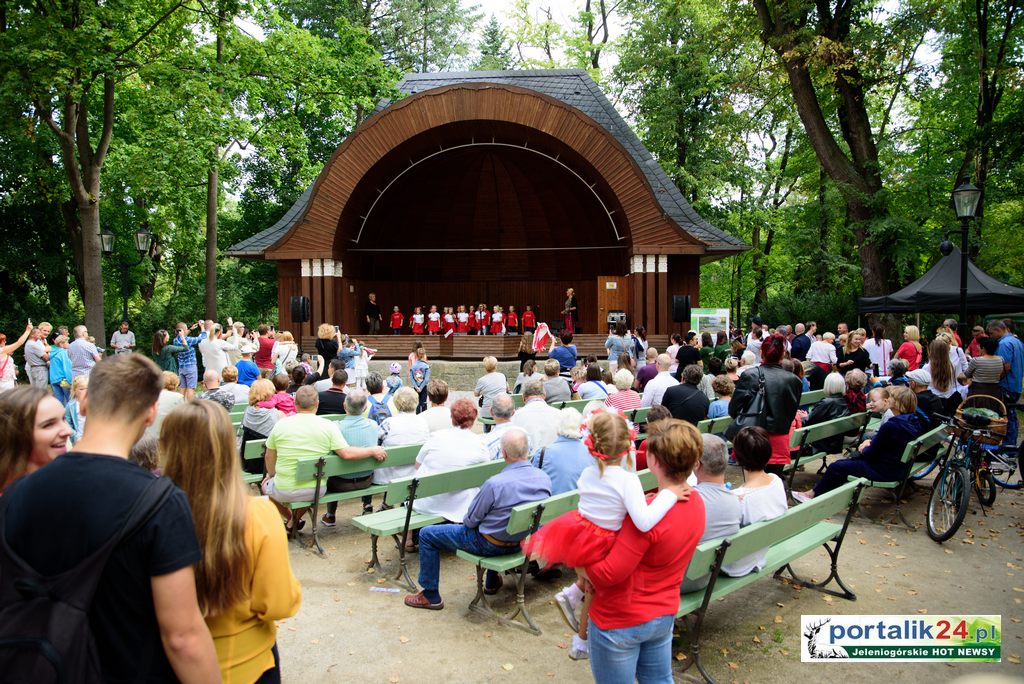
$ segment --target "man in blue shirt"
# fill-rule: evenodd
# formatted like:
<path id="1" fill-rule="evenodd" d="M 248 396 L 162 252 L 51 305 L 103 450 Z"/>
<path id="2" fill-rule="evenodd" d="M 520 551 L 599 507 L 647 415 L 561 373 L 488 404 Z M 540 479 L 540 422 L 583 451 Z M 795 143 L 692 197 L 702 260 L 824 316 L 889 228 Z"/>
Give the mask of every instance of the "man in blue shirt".
<path id="1" fill-rule="evenodd" d="M 193 400 L 198 379 L 195 349 L 207 336 L 202 321 L 198 322 L 190 327 L 180 321 L 176 326 L 176 336 L 174 344 L 185 347 L 184 351 L 178 353 L 177 358 L 180 382 L 180 386 L 184 389 L 184 393 L 186 401 Z M 188 336 L 187 333 L 198 326 L 202 332 L 197 336 Z"/>
<path id="2" fill-rule="evenodd" d="M 1007 432 L 1003 444 L 1016 447 L 1018 434 L 1018 424 L 1015 406 L 1020 399 L 1022 386 L 1024 382 L 1024 344 L 1017 338 L 1003 321 L 993 321 L 988 324 L 987 329 L 989 335 L 998 340 L 997 354 L 1001 357 L 1004 363 L 1004 373 L 1000 385 L 1003 390 L 1008 416 Z"/>
<path id="3" fill-rule="evenodd" d="M 419 583 L 422 589 L 419 593 L 405 597 L 405 604 L 413 608 L 440 610 L 445 606 L 439 592 L 439 579 L 440 551 L 462 549 L 478 555 L 487 556 L 505 555 L 516 551 L 526 534 L 508 535 L 506 529 L 514 506 L 547 498 L 551 491 L 551 481 L 544 472 L 532 466 L 528 460 L 528 437 L 525 431 L 512 427 L 502 435 L 502 453 L 507 465 L 502 471 L 484 483 L 470 505 L 462 525 L 432 525 L 421 530 L 419 541 L 419 556 L 420 562 Z M 495 594 L 502 585 L 501 576 L 488 570 L 484 591 L 488 594 Z"/>

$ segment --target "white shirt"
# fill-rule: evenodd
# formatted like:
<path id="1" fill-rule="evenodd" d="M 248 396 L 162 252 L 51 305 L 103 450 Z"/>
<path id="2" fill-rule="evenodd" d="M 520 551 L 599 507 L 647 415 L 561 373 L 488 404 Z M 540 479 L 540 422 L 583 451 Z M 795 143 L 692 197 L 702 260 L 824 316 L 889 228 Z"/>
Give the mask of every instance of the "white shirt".
<path id="1" fill-rule="evenodd" d="M 115 353 L 124 353 L 131 352 L 136 343 L 134 333 L 130 330 L 126 333 L 122 333 L 118 330 L 113 333 L 111 340 L 111 346 L 115 348 Z"/>
<path id="2" fill-rule="evenodd" d="M 250 387 L 236 382 L 231 382 L 229 383 L 225 383 L 220 387 L 223 389 L 232 392 L 235 398 L 235 403 L 247 403 L 249 395 Z"/>
<path id="3" fill-rule="evenodd" d="M 659 373 L 646 384 L 641 400 L 641 407 L 648 407 L 661 404 L 664 393 L 668 388 L 680 384 L 671 374 L 668 370 Z"/>
<path id="4" fill-rule="evenodd" d="M 485 433 L 482 437 L 486 448 L 492 459 L 497 460 L 502 458 L 501 447 L 501 439 L 505 432 L 512 428 L 519 428 L 510 422 L 494 425 L 489 433 Z M 528 453 L 534 452 L 529 446 L 529 437 L 527 434 L 528 440 Z"/>
<path id="5" fill-rule="evenodd" d="M 762 521 L 777 518 L 785 514 L 788 509 L 786 493 L 782 479 L 771 473 L 771 484 L 763 487 L 754 488 L 740 487 L 734 490 L 741 503 L 741 528 Z M 768 549 L 765 548 L 723 566 L 723 573 L 736 578 L 764 568 Z"/>
<path id="6" fill-rule="evenodd" d="M 421 449 L 416 459 L 418 467 L 415 474 L 422 476 L 444 472 L 484 462 L 491 460 L 481 437 L 470 430 L 452 427 L 432 434 Z M 437 515 L 456 523 L 461 523 L 479 489 L 478 487 L 416 499 L 413 510 L 426 514 Z"/>
<path id="7" fill-rule="evenodd" d="M 387 447 L 402 446 L 425 443 L 430 436 L 427 423 L 422 414 L 418 415 L 411 412 L 393 412 L 391 416 L 383 421 L 381 426 L 382 446 Z M 379 468 L 374 470 L 373 479 L 374 484 L 386 484 L 393 480 L 415 474 L 415 466 L 410 464 L 406 466 L 400 466 Z"/>
<path id="8" fill-rule="evenodd" d="M 871 364 L 876 365 L 880 375 L 885 376 L 889 375 L 889 365 L 892 354 L 892 343 L 888 340 L 883 338 L 879 344 L 873 337 L 867 340 L 864 344 L 864 349 L 868 352 Z"/>
<path id="9" fill-rule="evenodd" d="M 753 338 L 752 333 L 748 333 L 746 340 L 746 351 L 751 351 L 755 356 L 755 366 L 761 364 L 761 350 L 763 342 L 763 332 L 762 335 L 762 339 L 757 339 Z"/>
<path id="10" fill-rule="evenodd" d="M 226 341 L 207 337 L 199 343 L 199 350 L 206 370 L 214 370 L 220 377 L 222 370 L 230 363 L 226 351 L 235 347 Z"/>
<path id="11" fill-rule="evenodd" d="M 557 430 L 561 418 L 559 410 L 547 404 L 542 397 L 532 398 L 521 408 L 516 410 L 512 418 L 512 424 L 524 429 L 529 436 L 532 448 L 537 449 L 545 447 L 553 443 L 557 437 Z"/>
<path id="12" fill-rule="evenodd" d="M 603 475 L 596 464 L 584 469 L 578 480 L 579 498 L 579 511 L 582 516 L 602 529 L 618 531 L 621 527 L 627 513 L 641 532 L 650 531 L 667 513 L 677 501 L 676 494 L 663 489 L 648 506 L 639 477 L 620 466 L 605 466 Z"/>
<path id="13" fill-rule="evenodd" d="M 676 359 L 676 355 L 681 345 L 676 344 L 672 344 L 667 348 L 665 352 L 673 361 L 670 367 L 668 372 L 674 374 L 678 369 L 678 362 Z"/>
<path id="14" fill-rule="evenodd" d="M 451 416 L 449 407 L 443 405 L 441 406 L 432 406 L 419 415 L 424 419 L 427 425 L 429 432 L 432 433 L 452 428 Z"/>
<path id="15" fill-rule="evenodd" d="M 833 344 L 825 341 L 816 341 L 811 344 L 806 357 L 808 361 L 818 363 L 823 363 L 832 365 L 837 363 L 837 357 L 836 350 Z"/>

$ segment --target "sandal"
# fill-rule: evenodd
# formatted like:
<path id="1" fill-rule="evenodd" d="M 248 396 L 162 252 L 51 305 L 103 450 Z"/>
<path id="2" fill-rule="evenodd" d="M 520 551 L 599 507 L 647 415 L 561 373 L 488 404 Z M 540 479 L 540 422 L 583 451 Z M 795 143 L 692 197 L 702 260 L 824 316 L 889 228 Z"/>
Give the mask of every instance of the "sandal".
<path id="1" fill-rule="evenodd" d="M 443 600 L 437 603 L 430 603 L 422 591 L 417 594 L 406 596 L 404 600 L 405 605 L 414 608 L 429 610 L 440 610 L 444 608 L 444 604 Z"/>

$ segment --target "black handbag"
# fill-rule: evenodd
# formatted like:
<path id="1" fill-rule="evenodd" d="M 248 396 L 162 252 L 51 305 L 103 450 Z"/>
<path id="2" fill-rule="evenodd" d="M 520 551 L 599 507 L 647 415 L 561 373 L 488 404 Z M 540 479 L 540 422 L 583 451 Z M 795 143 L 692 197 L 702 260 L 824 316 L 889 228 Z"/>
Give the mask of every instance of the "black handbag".
<path id="1" fill-rule="evenodd" d="M 741 429 L 748 427 L 766 427 L 767 421 L 766 382 L 762 368 L 758 367 L 758 388 L 746 406 L 738 412 L 736 416 L 726 429 L 724 434 L 727 440 L 732 441 Z"/>

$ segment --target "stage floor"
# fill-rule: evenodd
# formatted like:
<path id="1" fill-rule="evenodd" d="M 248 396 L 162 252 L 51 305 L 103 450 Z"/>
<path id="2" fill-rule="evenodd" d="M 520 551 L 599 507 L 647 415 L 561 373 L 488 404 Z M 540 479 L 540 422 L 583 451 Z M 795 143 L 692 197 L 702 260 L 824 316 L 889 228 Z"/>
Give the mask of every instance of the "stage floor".
<path id="1" fill-rule="evenodd" d="M 516 359 L 522 336 L 483 336 L 469 335 L 444 338 L 440 336 L 388 335 L 358 336 L 359 341 L 369 347 L 377 350 L 374 360 L 406 359 L 418 342 L 422 344 L 429 359 L 456 360 L 479 360 L 486 356 L 493 356 L 500 360 Z M 579 357 L 594 355 L 601 359 L 607 359 L 607 352 L 604 346 L 607 335 L 601 334 L 577 334 L 573 342 L 577 347 Z M 650 336 L 648 341 L 660 351 L 664 350 L 668 343 L 668 335 Z M 315 354 L 315 338 L 309 337 L 302 340 L 302 350 Z"/>

